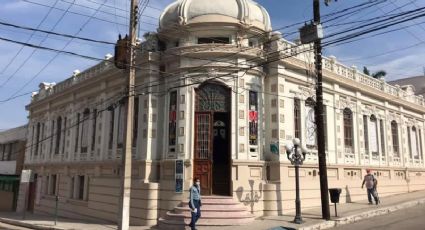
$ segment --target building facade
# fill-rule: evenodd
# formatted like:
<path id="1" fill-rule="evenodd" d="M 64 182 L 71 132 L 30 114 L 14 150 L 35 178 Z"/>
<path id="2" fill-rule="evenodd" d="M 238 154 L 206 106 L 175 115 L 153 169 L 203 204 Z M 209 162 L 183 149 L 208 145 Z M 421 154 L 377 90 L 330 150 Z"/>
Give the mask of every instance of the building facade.
<path id="1" fill-rule="evenodd" d="M 147 33 L 137 52 L 136 97 L 133 136 L 133 164 L 130 221 L 134 225 L 154 225 L 180 202 L 187 200 L 187 191 L 194 177 L 200 177 L 204 195 L 216 195 L 229 196 L 246 206 L 254 216 L 280 215 L 294 208 L 294 169 L 286 158 L 284 145 L 297 136 L 310 151 L 300 173 L 303 207 L 320 206 L 317 144 L 326 144 L 329 186 L 343 188 L 342 201 L 347 202 L 363 199 L 366 193 L 359 188 L 366 168 L 371 168 L 379 180 L 381 197 L 425 188 L 425 166 L 423 153 L 425 118 L 425 99 L 412 94 L 412 87 L 396 87 L 363 74 L 354 67 L 343 66 L 335 57 L 323 58 L 326 143 L 317 143 L 314 123 L 315 83 L 312 71 L 313 61 L 312 46 L 289 42 L 271 29 L 270 17 L 264 8 L 251 0 L 216 0 L 211 6 L 200 0 L 181 0 L 167 7 L 161 17 L 158 33 Z M 120 189 L 121 161 L 123 153 L 125 71 L 114 68 L 111 56 L 107 56 L 104 61 L 57 84 L 41 83 L 39 92 L 35 93 L 27 108 L 30 113 L 28 147 L 24 166 L 37 174 L 35 205 L 35 212 L 54 213 L 54 196 L 59 195 L 59 215 L 75 218 L 112 221 L 117 219 Z"/>
<path id="2" fill-rule="evenodd" d="M 25 152 L 26 142 L 27 126 L 22 126 L 16 128 L 7 130 L 0 132 L 0 197 L 3 197 L 0 200 L 0 211 L 12 211 L 16 210 L 18 197 L 20 175 L 23 168 Z"/>

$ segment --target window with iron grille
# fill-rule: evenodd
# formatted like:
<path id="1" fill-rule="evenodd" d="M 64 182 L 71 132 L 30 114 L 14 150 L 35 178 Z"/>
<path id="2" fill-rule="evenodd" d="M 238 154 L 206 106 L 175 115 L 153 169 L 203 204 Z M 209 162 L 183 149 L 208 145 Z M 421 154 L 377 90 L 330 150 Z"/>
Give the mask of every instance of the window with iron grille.
<path id="1" fill-rule="evenodd" d="M 382 119 L 380 121 L 380 131 L 381 147 L 381 152 L 382 156 L 385 156 L 385 138 L 384 127 L 384 123 Z"/>
<path id="2" fill-rule="evenodd" d="M 62 131 L 61 129 L 62 127 L 62 118 L 60 116 L 57 118 L 56 133 L 55 150 L 55 154 L 59 154 L 60 147 L 60 143 Z"/>
<path id="3" fill-rule="evenodd" d="M 85 109 L 83 113 L 83 119 L 81 124 L 82 128 L 81 133 L 81 153 L 86 153 L 88 149 L 88 137 L 89 139 L 88 131 L 89 119 L 90 115 L 90 111 L 89 109 Z"/>
<path id="4" fill-rule="evenodd" d="M 398 130 L 398 126 L 396 122 L 397 121 L 393 121 L 392 120 L 391 125 L 392 141 L 393 153 L 395 157 L 400 157 L 399 150 L 399 145 Z"/>
<path id="5" fill-rule="evenodd" d="M 94 109 L 93 112 L 92 118 L 93 116 L 92 123 L 92 129 L 91 146 L 91 150 L 94 151 L 96 144 L 96 140 L 97 118 L 98 114 L 97 113 L 97 109 Z"/>
<path id="6" fill-rule="evenodd" d="M 169 146 L 176 146 L 177 136 L 177 91 L 172 91 L 174 92 L 170 92 L 169 97 L 169 131 L 168 136 L 169 142 Z"/>
<path id="7" fill-rule="evenodd" d="M 300 99 L 296 98 L 294 100 L 294 134 L 295 138 L 297 138 L 301 139 L 301 123 L 300 104 Z"/>
<path id="8" fill-rule="evenodd" d="M 344 144 L 346 148 L 350 148 L 352 149 L 354 147 L 353 142 L 353 117 L 352 112 L 350 109 L 346 108 L 343 112 L 343 116 L 344 132 Z"/>
<path id="9" fill-rule="evenodd" d="M 252 145 L 258 145 L 258 93 L 254 91 L 249 91 L 249 144 Z"/>
<path id="10" fill-rule="evenodd" d="M 75 152 L 78 152 L 79 140 L 80 120 L 80 113 L 77 113 L 76 127 L 75 142 L 75 147 L 74 145 Z"/>
<path id="11" fill-rule="evenodd" d="M 109 131 L 108 148 L 111 149 L 112 149 L 113 145 L 113 140 L 114 128 L 115 112 L 114 108 L 111 108 L 110 112 L 109 127 Z"/>
<path id="12" fill-rule="evenodd" d="M 66 138 L 67 124 L 67 119 L 68 118 L 64 117 L 64 122 L 63 135 L 62 150 L 63 153 L 65 153 Z"/>
<path id="13" fill-rule="evenodd" d="M 39 123 L 37 123 L 36 134 L 36 143 L 34 155 L 38 155 L 38 153 L 40 145 L 40 130 L 41 126 L 40 128 L 41 124 Z"/>
<path id="14" fill-rule="evenodd" d="M 367 115 L 364 115 L 363 117 L 364 133 L 364 138 L 365 150 L 366 154 L 368 154 L 369 148 L 369 141 L 368 136 L 369 138 L 368 131 L 368 119 Z"/>

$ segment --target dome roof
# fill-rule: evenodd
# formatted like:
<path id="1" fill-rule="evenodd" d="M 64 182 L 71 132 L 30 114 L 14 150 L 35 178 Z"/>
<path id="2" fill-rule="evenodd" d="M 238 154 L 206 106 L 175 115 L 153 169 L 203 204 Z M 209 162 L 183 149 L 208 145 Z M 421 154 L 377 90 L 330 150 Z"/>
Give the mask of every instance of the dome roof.
<path id="1" fill-rule="evenodd" d="M 160 18 L 160 29 L 163 29 L 177 25 L 182 25 L 200 23 L 229 23 L 242 24 L 248 26 L 253 26 L 265 31 L 270 31 L 271 29 L 270 16 L 264 7 L 251 0 L 215 0 L 211 2 L 203 0 L 178 0 L 166 7 Z"/>

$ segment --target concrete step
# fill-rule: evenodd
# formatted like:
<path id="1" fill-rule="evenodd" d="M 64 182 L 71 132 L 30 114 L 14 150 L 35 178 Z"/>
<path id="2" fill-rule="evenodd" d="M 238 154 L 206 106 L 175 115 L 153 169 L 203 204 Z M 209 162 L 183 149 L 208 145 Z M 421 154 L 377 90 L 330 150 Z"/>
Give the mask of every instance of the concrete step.
<path id="1" fill-rule="evenodd" d="M 228 220 L 224 221 L 221 219 L 204 219 L 201 217 L 198 221 L 196 225 L 199 226 L 233 226 L 246 225 L 253 221 L 254 219 L 255 218 L 249 219 L 251 218 L 243 219 L 236 219 L 238 220 L 226 219 Z M 159 221 L 159 229 L 173 229 L 171 230 L 178 229 L 185 229 L 185 227 L 189 224 L 191 220 L 190 219 L 170 220 L 162 218 L 160 218 Z"/>
<path id="2" fill-rule="evenodd" d="M 254 218 L 255 216 L 250 214 L 250 213 L 245 211 L 239 212 L 218 212 L 220 211 L 212 212 L 205 212 L 201 209 L 201 214 L 202 218 L 215 219 L 237 219 L 250 218 Z M 189 212 L 179 213 L 169 212 L 171 211 L 167 212 L 167 219 L 186 218 L 191 218 L 191 213 Z"/>
<path id="3" fill-rule="evenodd" d="M 202 213 L 215 212 L 219 212 L 226 213 L 229 215 L 234 212 L 246 212 L 247 210 L 245 207 L 241 206 L 234 206 L 224 207 L 206 206 L 202 206 L 201 209 Z M 173 213 L 183 213 L 185 212 L 190 213 L 190 211 L 189 207 L 175 207 L 173 211 L 175 212 Z"/>
<path id="4" fill-rule="evenodd" d="M 236 201 L 232 197 L 220 196 L 203 196 L 202 199 L 201 217 L 196 225 L 203 226 L 227 226 L 244 225 L 252 222 L 256 217 L 250 213 L 244 205 Z M 170 229 L 176 230 L 177 229 L 185 229 L 185 225 L 189 224 L 191 220 L 191 213 L 187 201 L 183 201 L 171 211 L 167 212 L 164 218 L 160 218 L 158 223 L 159 229 L 169 230 Z"/>

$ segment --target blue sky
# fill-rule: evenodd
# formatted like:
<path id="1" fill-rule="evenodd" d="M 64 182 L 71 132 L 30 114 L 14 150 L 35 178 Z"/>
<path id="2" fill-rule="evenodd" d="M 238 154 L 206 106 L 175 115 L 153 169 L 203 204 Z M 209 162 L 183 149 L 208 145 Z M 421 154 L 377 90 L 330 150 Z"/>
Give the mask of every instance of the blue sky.
<path id="1" fill-rule="evenodd" d="M 114 42 L 118 33 L 127 33 L 128 17 L 126 11 L 129 7 L 130 0 L 1 0 L 0 9 L 0 21 L 31 27 L 38 27 L 45 30 Z M 405 24 L 413 26 L 403 30 L 355 42 L 349 44 L 325 48 L 325 55 L 333 55 L 347 66 L 356 65 L 360 70 L 363 66 L 367 66 L 373 71 L 386 70 L 388 74 L 387 80 L 391 80 L 411 76 L 422 75 L 425 57 L 425 24 L 419 24 L 425 22 L 425 18 L 421 18 Z M 7 99 L 12 95 L 19 95 L 37 90 L 40 82 L 59 82 L 71 76 L 73 69 L 83 70 L 97 63 L 83 58 L 48 52 L 25 47 L 18 53 L 22 46 L 0 41 L 0 86 L 10 79 L 0 90 L 0 101 Z M 31 37 L 31 32 L 16 29 L 0 25 L 0 37 L 21 41 L 54 48 L 102 58 L 108 53 L 113 53 L 113 47 L 109 45 L 97 44 L 54 36 L 47 37 L 41 33 L 36 33 Z M 279 28 L 297 22 L 308 20 L 312 19 L 312 0 L 258 0 L 270 13 L 273 28 Z M 425 6 L 425 0 L 389 0 L 381 4 L 364 10 L 348 18 L 339 18 L 338 23 L 367 19 L 372 17 L 385 15 L 392 11 L 397 13 Z M 26 123 L 28 114 L 24 107 L 30 102 L 30 94 L 0 104 L 0 130 L 11 128 Z M 157 22 L 162 9 L 175 0 L 151 0 L 143 13 L 141 28 L 147 31 L 155 31 Z M 367 1 L 365 0 L 341 0 L 326 7 L 322 4 L 322 14 L 334 12 Z M 284 34 L 297 30 L 293 27 L 289 29 L 280 31 Z M 369 58 L 393 50 L 400 50 L 385 55 Z M 331 33 L 344 28 L 340 27 L 324 33 Z M 402 49 L 417 44 L 414 48 Z M 91 15 L 91 18 L 78 14 Z M 295 35 L 287 37 L 294 40 Z M 214 1 L 205 0 L 206 4 Z M 55 6 L 51 10 L 48 6 Z"/>

